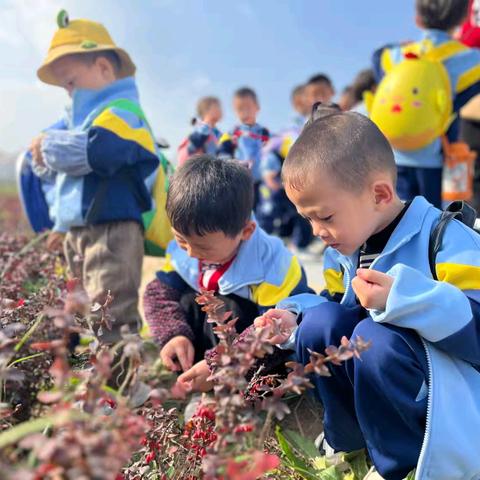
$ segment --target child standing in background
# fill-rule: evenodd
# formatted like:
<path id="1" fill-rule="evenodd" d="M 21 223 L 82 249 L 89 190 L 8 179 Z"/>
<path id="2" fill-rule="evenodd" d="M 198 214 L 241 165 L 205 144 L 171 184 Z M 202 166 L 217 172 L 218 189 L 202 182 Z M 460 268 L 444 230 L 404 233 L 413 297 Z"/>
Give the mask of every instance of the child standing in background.
<path id="1" fill-rule="evenodd" d="M 254 181 L 254 189 L 255 195 L 254 208 L 258 203 L 260 186 L 262 179 L 260 165 L 262 148 L 269 139 L 270 135 L 268 130 L 257 123 L 257 116 L 260 109 L 258 99 L 255 91 L 248 87 L 244 87 L 237 90 L 234 95 L 233 102 L 233 109 L 240 123 L 239 125 L 235 126 L 231 133 L 225 134 L 220 138 L 218 152 L 219 156 L 226 158 L 234 158 L 244 163 L 251 170 Z"/>
<path id="2" fill-rule="evenodd" d="M 195 127 L 193 132 L 182 142 L 178 149 L 178 164 L 182 165 L 187 159 L 196 154 L 204 154 L 215 155 L 217 150 L 217 146 L 221 133 L 216 126 L 222 117 L 222 110 L 220 100 L 212 96 L 207 96 L 200 99 L 197 105 L 197 117 L 192 120 L 192 125 Z"/>

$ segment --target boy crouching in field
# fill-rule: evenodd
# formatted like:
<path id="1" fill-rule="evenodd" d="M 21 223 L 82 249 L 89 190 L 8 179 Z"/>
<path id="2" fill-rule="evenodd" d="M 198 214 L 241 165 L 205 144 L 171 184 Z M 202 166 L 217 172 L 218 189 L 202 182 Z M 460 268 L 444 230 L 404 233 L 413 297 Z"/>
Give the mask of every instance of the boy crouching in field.
<path id="1" fill-rule="evenodd" d="M 254 190 L 252 176 L 242 164 L 233 160 L 219 160 L 209 156 L 197 156 L 186 162 L 174 175 L 168 193 L 167 210 L 175 235 L 167 250 L 167 263 L 147 287 L 144 298 L 145 316 L 153 336 L 161 348 L 160 356 L 167 368 L 185 373 L 178 378 L 180 382 L 189 382 L 193 390 L 204 390 L 210 388 L 206 379 L 210 375 L 204 353 L 216 346 L 217 340 L 199 305 L 194 300 L 201 290 L 215 291 L 237 318 L 236 328 L 239 333 L 252 324 L 257 316 L 290 295 L 309 291 L 304 273 L 296 257 L 291 254 L 280 239 L 268 235 L 258 227 L 252 217 Z"/>
<path id="2" fill-rule="evenodd" d="M 311 222 L 314 234 L 329 244 L 324 261 L 326 289 L 320 296 L 302 295 L 287 299 L 254 323 L 261 327 L 272 318 L 282 319 L 283 326 L 292 328 L 292 336 L 272 339 L 284 348 L 293 348 L 300 362 L 308 363 L 311 350 L 322 353 L 328 345 L 339 345 L 342 335 L 372 340 L 371 348 L 358 359 L 349 360 L 345 365 L 331 367 L 332 377 L 313 377 L 316 392 L 325 407 L 324 439 L 336 451 L 351 451 L 366 447 L 378 472 L 387 480 L 400 480 L 416 468 L 416 479 L 448 480 L 480 478 L 479 442 L 480 418 L 480 235 L 455 219 L 447 224 L 439 250 L 430 267 L 429 256 L 432 232 L 442 213 L 420 196 L 405 204 L 396 195 L 396 170 L 392 150 L 382 133 L 368 118 L 353 112 L 340 113 L 337 109 L 320 105 L 292 148 L 284 164 L 282 174 L 287 194 L 300 213 Z"/>

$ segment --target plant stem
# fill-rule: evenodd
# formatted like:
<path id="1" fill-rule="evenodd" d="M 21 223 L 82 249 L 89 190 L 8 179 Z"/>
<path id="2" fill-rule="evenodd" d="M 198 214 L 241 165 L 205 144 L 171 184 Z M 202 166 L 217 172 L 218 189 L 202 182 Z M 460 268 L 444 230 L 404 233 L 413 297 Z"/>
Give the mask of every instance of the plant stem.
<path id="1" fill-rule="evenodd" d="M 262 446 L 264 445 L 266 438 L 271 426 L 273 415 L 273 410 L 274 409 L 270 408 L 267 413 L 266 419 L 259 437 L 259 445 Z"/>
<path id="2" fill-rule="evenodd" d="M 17 353 L 20 349 L 28 340 L 46 316 L 42 311 L 37 317 L 37 318 L 34 323 L 30 328 L 24 335 L 19 342 L 15 345 L 14 350 Z"/>
<path id="3" fill-rule="evenodd" d="M 37 357 L 45 355 L 45 352 L 41 352 L 20 358 L 15 360 L 9 364 L 8 364 L 7 368 L 19 363 L 21 363 Z"/>

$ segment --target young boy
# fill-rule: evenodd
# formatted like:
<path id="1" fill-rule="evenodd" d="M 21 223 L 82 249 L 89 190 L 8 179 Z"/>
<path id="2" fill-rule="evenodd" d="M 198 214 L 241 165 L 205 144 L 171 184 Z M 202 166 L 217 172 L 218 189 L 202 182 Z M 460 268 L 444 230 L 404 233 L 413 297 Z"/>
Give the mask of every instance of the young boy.
<path id="1" fill-rule="evenodd" d="M 383 78 L 385 65 L 398 63 L 403 60 L 405 52 L 418 47 L 423 54 L 431 49 L 441 47 L 442 61 L 448 73 L 452 90 L 453 109 L 455 113 L 471 98 L 480 92 L 480 51 L 466 48 L 458 50 L 459 42 L 452 39 L 452 34 L 465 19 L 469 0 L 416 0 L 416 24 L 425 31 L 421 40 L 416 44 L 410 44 L 382 49 L 374 53 L 373 61 L 378 83 Z M 441 204 L 442 171 L 443 159 L 440 137 L 421 149 L 409 151 L 394 150 L 395 160 L 398 167 L 398 181 L 397 188 L 400 199 L 411 200 L 417 195 L 424 195 L 429 202 L 440 208 Z M 458 139 L 458 121 L 454 121 L 446 134 L 450 142 Z M 404 100 L 400 99 L 399 107 Z"/>
<path id="2" fill-rule="evenodd" d="M 182 143 L 179 147 L 177 155 L 178 164 L 181 165 L 193 155 L 204 154 L 215 155 L 217 151 L 219 138 L 221 137 L 221 133 L 217 126 L 222 117 L 222 110 L 220 101 L 217 97 L 207 96 L 200 99 L 197 105 L 197 117 L 192 119 L 193 131 Z"/>
<path id="3" fill-rule="evenodd" d="M 59 28 L 54 36 L 46 59 L 38 71 L 39 78 L 44 82 L 64 88 L 72 98 L 72 106 L 65 129 L 51 129 L 33 140 L 31 148 L 34 162 L 45 170 L 46 174 L 55 175 L 55 197 L 53 203 L 54 231 L 67 231 L 64 247 L 69 267 L 73 275 L 80 277 L 92 302 L 103 302 L 109 289 L 114 298 L 109 311 L 115 320 L 112 330 L 104 329 L 103 340 L 109 344 L 120 340 L 120 326 L 127 325 L 133 333 L 140 323 L 138 308 L 138 294 L 143 256 L 143 234 L 142 213 L 151 208 L 151 197 L 145 182 L 156 169 L 159 163 L 155 148 L 155 142 L 139 106 L 138 93 L 134 78 L 135 66 L 126 52 L 116 46 L 103 25 L 86 20 L 69 21 L 64 12 L 59 18 Z"/>
<path id="4" fill-rule="evenodd" d="M 314 75 L 309 79 L 305 85 L 305 97 L 309 112 L 315 103 L 319 102 L 326 103 L 330 103 L 336 93 L 332 82 L 329 76 L 323 73 L 318 74 Z"/>
<path id="5" fill-rule="evenodd" d="M 205 316 L 194 300 L 199 291 L 206 290 L 217 292 L 238 319 L 236 327 L 239 332 L 250 326 L 257 315 L 289 295 L 309 291 L 303 271 L 297 259 L 286 249 L 281 240 L 270 236 L 257 227 L 251 216 L 253 204 L 253 184 L 249 170 L 236 161 L 216 159 L 209 156 L 197 156 L 186 162 L 174 175 L 168 193 L 167 210 L 175 235 L 167 250 L 167 263 L 147 287 L 144 298 L 145 317 L 154 338 L 161 346 L 160 356 L 166 367 L 174 371 L 185 371 L 178 381 L 192 381 L 192 389 L 197 390 L 205 389 L 205 380 L 210 374 L 204 358 L 206 351 L 214 347 L 217 341 L 209 323 L 205 322 Z"/>
<path id="6" fill-rule="evenodd" d="M 269 131 L 264 127 L 257 123 L 257 116 L 260 109 L 258 99 L 255 91 L 247 87 L 236 90 L 233 99 L 233 108 L 240 124 L 234 127 L 231 133 L 222 135 L 219 141 L 218 153 L 220 157 L 227 158 L 234 158 L 244 163 L 251 169 L 254 182 L 255 200 L 254 207 L 257 206 L 259 198 L 259 189 L 261 182 L 261 172 L 260 168 L 261 150 L 268 140 L 270 136 Z"/>
<path id="7" fill-rule="evenodd" d="M 302 295 L 288 299 L 254 322 L 260 327 L 273 318 L 279 318 L 294 332 L 271 340 L 295 351 L 300 362 L 308 363 L 311 350 L 322 353 L 327 346 L 340 344 L 342 336 L 371 340 L 370 350 L 340 366 L 330 365 L 331 377 L 313 377 L 315 389 L 325 408 L 324 433 L 326 442 L 337 451 L 351 451 L 366 447 L 378 472 L 387 480 L 401 480 L 416 467 L 416 479 L 448 480 L 480 477 L 478 442 L 480 426 L 480 237 L 472 230 L 454 219 L 445 230 L 441 248 L 434 261 L 436 272 L 431 272 L 428 255 L 431 235 L 441 213 L 420 196 L 405 205 L 395 193 L 396 172 L 393 153 L 385 137 L 369 119 L 361 114 L 320 107 L 293 146 L 284 164 L 282 174 L 287 194 L 302 215 L 311 222 L 314 233 L 330 245 L 325 254 L 324 269 L 326 289 L 320 296 Z"/>
<path id="8" fill-rule="evenodd" d="M 262 180 L 259 205 L 257 211 L 257 218 L 261 227 L 268 233 L 273 233 L 276 229 L 281 236 L 292 236 L 292 240 L 295 247 L 300 250 L 305 249 L 312 240 L 311 228 L 307 221 L 298 215 L 294 206 L 287 198 L 280 177 L 282 165 L 291 147 L 300 133 L 310 112 L 310 107 L 306 100 L 305 85 L 294 87 L 291 96 L 291 103 L 296 114 L 290 127 L 285 129 L 279 134 L 272 136 L 262 152 L 261 164 Z"/>

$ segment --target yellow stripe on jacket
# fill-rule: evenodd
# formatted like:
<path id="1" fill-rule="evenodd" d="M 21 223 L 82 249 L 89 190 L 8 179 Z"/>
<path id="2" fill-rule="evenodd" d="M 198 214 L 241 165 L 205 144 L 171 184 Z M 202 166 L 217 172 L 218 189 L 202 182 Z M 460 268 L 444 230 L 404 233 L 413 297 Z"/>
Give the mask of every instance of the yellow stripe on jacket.
<path id="1" fill-rule="evenodd" d="M 297 258 L 293 257 L 289 268 L 282 284 L 278 286 L 265 282 L 251 287 L 252 297 L 252 301 L 261 306 L 273 306 L 282 300 L 288 297 L 298 284 L 302 277 L 302 270 L 299 262 Z"/>
<path id="2" fill-rule="evenodd" d="M 337 293 L 341 294 L 345 293 L 345 288 L 343 282 L 343 273 L 332 268 L 324 270 L 324 277 L 326 284 L 326 288 L 331 296 L 335 295 Z"/>
<path id="3" fill-rule="evenodd" d="M 476 266 L 462 264 L 448 263 L 438 263 L 436 266 L 436 273 L 439 281 L 446 282 L 453 285 L 462 290 L 480 290 L 480 267 Z"/>
<path id="4" fill-rule="evenodd" d="M 94 120 L 92 125 L 103 128 L 112 132 L 122 139 L 135 142 L 150 152 L 155 154 L 156 153 L 154 140 L 149 131 L 145 127 L 135 128 L 131 126 L 124 120 L 115 114 L 110 108 L 104 111 Z"/>

